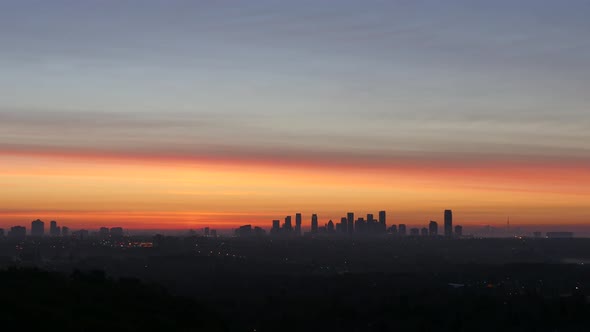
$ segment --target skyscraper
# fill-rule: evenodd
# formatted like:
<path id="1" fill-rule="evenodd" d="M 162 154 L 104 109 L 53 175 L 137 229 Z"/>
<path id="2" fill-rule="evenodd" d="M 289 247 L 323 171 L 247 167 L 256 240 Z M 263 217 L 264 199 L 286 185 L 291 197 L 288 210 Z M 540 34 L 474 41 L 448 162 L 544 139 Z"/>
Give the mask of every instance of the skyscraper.
<path id="1" fill-rule="evenodd" d="M 317 233 L 318 231 L 318 219 L 317 214 L 313 214 L 312 216 L 311 223 L 311 232 L 313 233 Z"/>
<path id="2" fill-rule="evenodd" d="M 31 222 L 31 236 L 36 237 L 40 237 L 44 236 L 44 222 L 38 219 Z"/>
<path id="3" fill-rule="evenodd" d="M 291 216 L 286 216 L 288 217 L 285 217 L 284 229 L 288 232 L 289 232 L 293 229 L 292 226 L 292 220 Z"/>
<path id="4" fill-rule="evenodd" d="M 341 233 L 348 234 L 348 229 L 347 231 L 348 225 L 348 221 L 347 217 L 342 217 L 339 226 L 339 230 Z"/>
<path id="5" fill-rule="evenodd" d="M 438 223 L 435 221 L 430 221 L 429 226 L 429 235 L 432 236 L 438 236 Z"/>
<path id="6" fill-rule="evenodd" d="M 352 235 L 354 231 L 354 213 L 350 212 L 348 213 L 347 214 L 347 229 L 349 234 Z"/>
<path id="7" fill-rule="evenodd" d="M 364 219 L 365 218 L 360 217 L 356 220 L 355 225 L 356 234 L 361 234 L 366 232 L 366 223 Z"/>
<path id="8" fill-rule="evenodd" d="M 367 233 L 371 233 L 375 232 L 376 227 L 375 223 L 374 216 L 373 214 L 367 214 L 366 226 L 365 229 Z"/>
<path id="9" fill-rule="evenodd" d="M 445 210 L 444 215 L 444 225 L 445 237 L 450 238 L 453 236 L 453 220 L 452 211 L 450 210 Z"/>
<path id="10" fill-rule="evenodd" d="M 326 228 L 329 233 L 333 233 L 335 230 L 334 224 L 332 220 L 329 220 L 328 224 L 327 224 Z"/>
<path id="11" fill-rule="evenodd" d="M 302 217 L 301 213 L 296 213 L 295 220 L 295 231 L 296 235 L 301 235 L 301 231 Z"/>
<path id="12" fill-rule="evenodd" d="M 57 225 L 57 222 L 55 221 L 51 221 L 50 224 L 50 235 L 55 237 L 56 236 L 60 236 L 60 229 Z"/>
<path id="13" fill-rule="evenodd" d="M 280 230 L 280 220 L 274 220 L 273 219 L 272 224 L 271 234 L 278 234 Z"/>
<path id="14" fill-rule="evenodd" d="M 384 233 L 386 230 L 386 211 L 379 211 L 379 231 L 380 233 Z"/>
<path id="15" fill-rule="evenodd" d="M 423 227 L 422 229 L 421 227 L 420 234 L 422 236 L 428 236 L 429 232 L 429 229 L 425 227 Z"/>

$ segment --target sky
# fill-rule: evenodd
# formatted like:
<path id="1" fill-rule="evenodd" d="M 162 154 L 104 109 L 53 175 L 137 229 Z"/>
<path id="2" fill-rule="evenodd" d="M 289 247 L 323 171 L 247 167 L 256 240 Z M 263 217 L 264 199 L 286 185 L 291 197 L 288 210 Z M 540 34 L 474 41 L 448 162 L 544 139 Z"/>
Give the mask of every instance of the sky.
<path id="1" fill-rule="evenodd" d="M 590 1 L 426 1 L 416 0 L 394 1 L 204 1 L 56 1 L 0 0 L 0 227 L 54 219 L 75 229 L 117 225 L 133 229 L 167 228 L 182 229 L 206 227 L 229 228 L 247 224 L 270 227 L 272 220 L 303 212 L 305 228 L 314 212 L 323 224 L 353 211 L 360 215 L 386 209 L 390 223 L 424 225 L 430 220 L 443 221 L 443 209 L 454 209 L 455 222 L 468 226 L 504 224 L 509 215 L 512 224 L 533 227 L 555 226 L 580 227 L 590 225 L 590 19 Z"/>

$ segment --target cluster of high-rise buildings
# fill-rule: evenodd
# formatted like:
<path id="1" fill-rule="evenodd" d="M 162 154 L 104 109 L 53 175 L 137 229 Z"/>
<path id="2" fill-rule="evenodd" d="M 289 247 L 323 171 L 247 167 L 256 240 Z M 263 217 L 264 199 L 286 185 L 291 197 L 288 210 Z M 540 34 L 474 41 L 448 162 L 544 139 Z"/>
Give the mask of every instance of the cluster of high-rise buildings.
<path id="1" fill-rule="evenodd" d="M 70 236 L 70 229 L 66 226 L 61 227 L 57 225 L 57 221 L 50 221 L 50 225 L 48 235 L 52 237 L 66 236 Z M 38 219 L 31 222 L 30 237 L 41 237 L 46 236 L 45 227 L 45 222 Z M 25 226 L 12 226 L 7 233 L 8 238 L 21 239 L 26 238 L 27 234 L 27 230 Z M 0 228 L 0 237 L 4 235 L 4 230 Z"/>
<path id="2" fill-rule="evenodd" d="M 428 228 L 412 228 L 408 230 L 405 224 L 387 226 L 386 211 L 379 211 L 377 218 L 372 214 L 367 214 L 366 217 L 359 217 L 355 219 L 355 214 L 351 211 L 337 223 L 330 220 L 322 226 L 319 225 L 317 214 L 312 214 L 311 219 L 311 226 L 309 234 L 344 234 L 351 235 L 355 234 L 359 235 L 368 234 L 384 234 L 388 233 L 403 236 L 407 235 L 416 236 L 438 236 L 438 223 L 435 221 L 430 221 Z M 280 220 L 273 220 L 270 235 L 277 235 L 298 236 L 302 235 L 302 213 L 295 213 L 295 226 L 292 222 L 292 216 L 286 216 L 282 225 Z M 444 210 L 444 236 L 450 238 L 463 236 L 463 231 L 462 226 L 458 225 L 453 228 L 453 216 L 451 210 Z M 262 229 L 258 228 L 257 233 L 261 235 Z M 248 225 L 241 227 L 248 227 Z"/>
<path id="3" fill-rule="evenodd" d="M 57 221 L 50 221 L 48 232 L 46 232 L 45 222 L 39 219 L 38 219 L 31 222 L 31 226 L 29 236 L 32 238 L 39 238 L 47 236 L 54 237 L 68 237 L 71 235 L 80 239 L 85 239 L 90 236 L 90 232 L 84 229 L 72 232 L 71 232 L 68 226 L 58 226 Z M 109 238 L 110 239 L 116 239 L 124 237 L 124 231 L 122 227 L 115 227 L 109 228 L 105 227 L 101 227 L 98 231 L 93 233 L 93 235 L 103 239 Z M 7 233 L 7 237 L 12 239 L 23 240 L 27 237 L 27 228 L 24 226 L 12 226 Z M 0 238 L 5 236 L 4 229 L 0 228 Z"/>
<path id="4" fill-rule="evenodd" d="M 68 236 L 70 231 L 67 226 L 58 226 L 56 221 L 50 221 L 49 235 L 53 237 L 64 236 Z M 39 219 L 38 219 L 31 222 L 31 231 L 30 235 L 34 237 L 40 237 L 45 236 L 45 223 Z M 11 230 L 17 227 L 22 227 L 20 226 L 14 226 Z"/>

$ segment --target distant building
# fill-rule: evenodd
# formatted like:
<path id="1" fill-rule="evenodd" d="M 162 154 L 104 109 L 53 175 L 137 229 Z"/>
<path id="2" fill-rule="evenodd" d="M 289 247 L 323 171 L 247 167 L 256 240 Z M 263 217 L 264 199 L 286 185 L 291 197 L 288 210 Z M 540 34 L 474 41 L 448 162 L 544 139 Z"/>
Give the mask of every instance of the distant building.
<path id="1" fill-rule="evenodd" d="M 329 220 L 328 225 L 327 223 L 326 229 L 328 233 L 333 233 L 335 232 L 335 228 L 334 224 L 332 220 Z"/>
<path id="2" fill-rule="evenodd" d="M 109 229 L 106 227 L 101 227 L 98 233 L 99 237 L 105 239 L 109 237 L 109 233 L 110 233 Z"/>
<path id="3" fill-rule="evenodd" d="M 20 226 L 13 226 L 15 227 L 11 227 L 10 231 L 8 233 L 8 237 L 12 239 L 19 240 L 24 240 L 26 237 L 26 227 Z"/>
<path id="4" fill-rule="evenodd" d="M 257 226 L 255 227 L 254 228 L 254 235 L 257 236 L 264 236 L 266 235 L 266 231 L 262 228 Z"/>
<path id="5" fill-rule="evenodd" d="M 280 233 L 280 220 L 273 220 L 272 223 L 271 234 L 275 235 Z"/>
<path id="6" fill-rule="evenodd" d="M 355 225 L 355 233 L 358 234 L 362 234 L 366 232 L 366 223 L 364 219 L 365 218 L 360 217 L 356 220 Z"/>
<path id="7" fill-rule="evenodd" d="M 73 232 L 73 236 L 83 241 L 88 239 L 89 237 L 89 231 L 87 230 L 81 229 L 83 230 L 80 230 Z"/>
<path id="8" fill-rule="evenodd" d="M 344 218 L 340 218 L 340 232 L 347 234 L 348 232 L 348 219 L 343 217 Z"/>
<path id="9" fill-rule="evenodd" d="M 396 235 L 397 235 L 398 232 L 397 225 L 392 225 L 389 229 L 389 233 Z"/>
<path id="10" fill-rule="evenodd" d="M 406 225 L 404 224 L 399 224 L 398 227 L 398 234 L 401 236 L 406 236 Z"/>
<path id="11" fill-rule="evenodd" d="M 376 223 L 374 219 L 374 215 L 372 214 L 367 214 L 366 225 L 366 232 L 371 233 L 375 232 L 376 228 L 375 225 Z"/>
<path id="12" fill-rule="evenodd" d="M 301 235 L 301 231 L 302 217 L 301 213 L 296 213 L 295 222 L 295 232 L 298 236 Z"/>
<path id="13" fill-rule="evenodd" d="M 0 238 L 3 238 L 5 236 L 5 232 L 3 228 L 0 228 Z"/>
<path id="14" fill-rule="evenodd" d="M 285 216 L 285 221 L 283 227 L 284 228 L 286 232 L 288 232 L 292 231 L 292 220 L 291 216 L 287 216 L 286 218 Z"/>
<path id="15" fill-rule="evenodd" d="M 413 236 L 419 236 L 420 232 L 419 228 L 411 228 L 410 231 L 410 235 Z"/>
<path id="16" fill-rule="evenodd" d="M 348 218 L 346 217 L 342 217 L 341 220 L 340 224 L 338 225 L 339 227 L 339 232 L 346 234 L 348 234 Z"/>
<path id="17" fill-rule="evenodd" d="M 570 239 L 574 237 L 574 233 L 572 232 L 547 232 L 546 235 L 547 238 L 552 239 L 560 239 L 558 238 L 565 239 Z"/>
<path id="18" fill-rule="evenodd" d="M 236 228 L 235 234 L 240 237 L 245 237 L 253 235 L 253 230 L 251 225 L 242 225 L 244 226 L 240 226 L 237 230 Z"/>
<path id="19" fill-rule="evenodd" d="M 445 210 L 444 213 L 444 227 L 445 237 L 450 238 L 453 236 L 453 219 L 452 210 Z"/>
<path id="20" fill-rule="evenodd" d="M 347 229 L 349 234 L 352 235 L 354 232 L 354 213 L 350 212 L 348 212 L 347 215 Z"/>
<path id="21" fill-rule="evenodd" d="M 379 211 L 379 231 L 380 233 L 384 233 L 386 230 L 386 211 Z"/>
<path id="22" fill-rule="evenodd" d="M 455 227 L 455 236 L 459 238 L 463 236 L 463 227 L 459 225 L 458 225 L 456 226 Z"/>
<path id="23" fill-rule="evenodd" d="M 543 235 L 542 232 L 537 232 L 539 231 L 533 233 L 534 238 L 542 238 Z"/>
<path id="24" fill-rule="evenodd" d="M 36 237 L 43 237 L 44 235 L 44 222 L 39 219 L 38 219 L 31 222 L 31 236 Z"/>
<path id="25" fill-rule="evenodd" d="M 50 231 L 50 236 L 55 237 L 61 236 L 60 235 L 61 231 L 59 227 L 57 226 L 57 222 L 55 221 L 50 221 L 50 228 L 49 233 Z"/>
<path id="26" fill-rule="evenodd" d="M 123 229 L 122 227 L 114 227 L 110 229 L 109 234 L 111 238 L 116 239 L 120 239 L 122 238 L 124 234 Z"/>
<path id="27" fill-rule="evenodd" d="M 432 236 L 437 236 L 438 234 L 438 223 L 435 221 L 430 221 L 429 226 L 429 235 Z"/>
<path id="28" fill-rule="evenodd" d="M 205 237 L 209 237 L 210 235 L 210 229 L 209 227 L 205 227 L 204 230 L 204 235 Z"/>
<path id="29" fill-rule="evenodd" d="M 428 236 L 429 234 L 429 229 L 425 227 L 423 227 L 420 232 L 420 235 L 423 236 Z"/>
<path id="30" fill-rule="evenodd" d="M 318 233 L 318 219 L 317 214 L 313 214 L 312 216 L 311 223 L 311 233 Z"/>
<path id="31" fill-rule="evenodd" d="M 69 236 L 70 231 L 69 227 L 63 226 L 61 230 L 61 233 L 63 237 L 65 237 Z"/>
<path id="32" fill-rule="evenodd" d="M 210 232 L 210 236 L 213 238 L 217 238 L 217 230 L 212 229 Z"/>

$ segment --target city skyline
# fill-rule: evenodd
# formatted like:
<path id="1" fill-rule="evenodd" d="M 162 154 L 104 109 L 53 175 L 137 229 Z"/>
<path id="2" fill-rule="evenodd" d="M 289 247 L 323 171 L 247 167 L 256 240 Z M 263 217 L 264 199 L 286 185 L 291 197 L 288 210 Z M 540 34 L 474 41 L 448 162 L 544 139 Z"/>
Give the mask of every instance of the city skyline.
<path id="1" fill-rule="evenodd" d="M 294 213 L 295 219 L 295 225 L 293 225 L 293 214 L 285 216 L 283 220 L 279 219 L 274 219 L 266 226 L 247 223 L 225 228 L 214 229 L 209 226 L 184 229 L 130 229 L 115 225 L 102 225 L 97 228 L 82 228 L 70 230 L 69 225 L 58 226 L 58 221 L 50 220 L 48 231 L 45 233 L 45 222 L 40 219 L 36 219 L 30 222 L 30 228 L 22 225 L 11 225 L 5 229 L 0 226 L 0 238 L 6 235 L 10 236 L 40 238 L 45 236 L 52 237 L 80 237 L 85 238 L 89 236 L 104 237 L 114 232 L 120 237 L 124 234 L 158 234 L 162 233 L 178 235 L 182 234 L 192 236 L 200 232 L 207 238 L 210 234 L 228 236 L 257 236 L 264 235 L 288 237 L 335 235 L 349 237 L 384 235 L 392 236 L 420 236 L 452 238 L 474 238 L 499 237 L 503 238 L 520 237 L 529 237 L 540 238 L 544 233 L 556 236 L 567 234 L 581 238 L 590 237 L 587 231 L 574 228 L 570 225 L 547 227 L 510 225 L 509 217 L 504 226 L 480 225 L 472 225 L 465 228 L 453 219 L 453 210 L 445 209 L 442 216 L 441 233 L 439 233 L 439 225 L 437 221 L 431 220 L 425 223 L 408 223 L 387 219 L 387 211 L 379 210 L 376 219 L 374 213 L 368 213 L 364 215 L 353 212 L 348 212 L 340 218 L 340 222 L 329 219 L 322 220 L 316 213 L 306 216 L 300 212 Z M 303 221 L 304 217 L 308 217 L 307 223 Z"/>
<path id="2" fill-rule="evenodd" d="M 37 3 L 2 1 L 0 10 L 0 227 L 29 223 L 32 219 L 58 220 L 75 228 L 96 228 L 104 225 L 138 229 L 231 228 L 246 224 L 264 226 L 288 210 L 340 222 L 342 209 L 365 214 L 386 208 L 393 218 L 409 225 L 438 220 L 440 234 L 445 228 L 438 212 L 450 206 L 460 213 L 455 217 L 465 228 L 487 225 L 502 226 L 509 215 L 515 225 L 532 228 L 555 227 L 590 231 L 590 149 L 588 99 L 590 46 L 583 37 L 590 33 L 589 3 L 582 1 L 444 1 L 340 1 L 337 5 L 312 1 L 285 2 L 251 1 L 236 8 L 215 2 L 148 1 L 139 5 L 128 2 L 87 3 L 61 0 Z"/>

